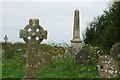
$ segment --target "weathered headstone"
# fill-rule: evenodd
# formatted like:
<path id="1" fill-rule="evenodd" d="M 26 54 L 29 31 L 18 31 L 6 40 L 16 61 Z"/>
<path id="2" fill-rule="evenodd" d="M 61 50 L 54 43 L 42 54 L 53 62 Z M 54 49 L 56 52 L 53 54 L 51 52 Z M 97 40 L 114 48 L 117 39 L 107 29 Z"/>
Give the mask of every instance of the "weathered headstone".
<path id="1" fill-rule="evenodd" d="M 112 56 L 108 55 L 103 55 L 97 66 L 98 67 L 99 77 L 102 78 L 112 78 L 119 77 L 120 73 L 120 67 L 119 62 L 115 60 Z"/>
<path id="2" fill-rule="evenodd" d="M 71 47 L 67 47 L 65 53 L 64 57 L 65 56 L 67 57 L 74 56 L 76 52 L 79 52 L 77 50 L 70 46 Z"/>
<path id="3" fill-rule="evenodd" d="M 90 64 L 91 63 L 90 54 L 88 50 L 84 48 L 78 52 L 77 53 L 75 56 L 75 60 L 77 63 L 78 64 Z"/>
<path id="4" fill-rule="evenodd" d="M 114 44 L 110 50 L 110 55 L 115 59 L 118 61 L 120 61 L 120 42 L 116 42 L 118 43 Z"/>
<path id="5" fill-rule="evenodd" d="M 77 48 L 81 49 L 82 47 L 82 41 L 80 39 L 80 33 L 79 20 L 79 10 L 75 10 L 74 15 L 74 22 L 73 35 L 73 39 L 71 40 L 71 44 L 73 48 Z"/>
<path id="6" fill-rule="evenodd" d="M 52 58 L 52 56 L 48 54 L 38 54 L 37 57 L 37 62 L 38 66 L 36 67 L 41 67 L 51 64 L 52 60 L 51 62 Z M 26 54 L 22 54 L 21 57 L 26 58 L 27 58 L 28 55 Z"/>
<path id="7" fill-rule="evenodd" d="M 38 63 L 38 67 L 43 67 L 43 66 L 51 64 L 52 61 L 51 60 L 52 58 L 53 57 L 47 54 L 38 54 L 37 61 Z"/>
<path id="8" fill-rule="evenodd" d="M 37 74 L 36 76 L 37 72 L 37 65 L 38 67 L 37 61 L 37 57 L 38 49 L 37 51 L 38 46 L 42 41 L 43 39 L 47 39 L 47 32 L 48 31 L 44 30 L 43 29 L 39 24 L 39 20 L 37 19 L 31 19 L 30 18 L 29 23 L 27 26 L 26 25 L 24 29 L 20 30 L 20 38 L 24 38 L 23 39 L 27 44 L 27 51 L 28 49 L 27 53 L 28 55 L 26 61 L 26 69 L 25 78 L 37 78 Z"/>

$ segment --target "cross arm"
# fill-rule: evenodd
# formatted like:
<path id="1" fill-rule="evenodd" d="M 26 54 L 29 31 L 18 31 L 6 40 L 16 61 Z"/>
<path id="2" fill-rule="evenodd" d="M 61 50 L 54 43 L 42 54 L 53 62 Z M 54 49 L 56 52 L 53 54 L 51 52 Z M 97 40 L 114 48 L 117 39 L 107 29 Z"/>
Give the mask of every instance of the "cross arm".
<path id="1" fill-rule="evenodd" d="M 39 30 L 41 31 L 37 33 L 37 36 L 41 39 L 47 39 L 47 30 Z"/>
<path id="2" fill-rule="evenodd" d="M 27 29 L 24 29 L 20 30 L 20 34 L 19 32 L 20 38 L 25 38 L 29 36 L 29 33 Z"/>

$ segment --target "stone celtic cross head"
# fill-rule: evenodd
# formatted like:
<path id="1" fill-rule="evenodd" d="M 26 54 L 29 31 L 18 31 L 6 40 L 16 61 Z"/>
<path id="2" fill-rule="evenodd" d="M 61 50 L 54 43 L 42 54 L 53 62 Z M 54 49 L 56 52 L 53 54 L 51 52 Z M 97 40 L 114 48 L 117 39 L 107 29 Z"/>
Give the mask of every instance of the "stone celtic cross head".
<path id="1" fill-rule="evenodd" d="M 43 27 L 39 25 L 39 19 L 30 19 L 29 22 L 29 24 L 25 26 L 25 28 L 21 30 L 20 31 L 20 38 L 24 38 L 23 39 L 27 44 L 31 39 L 36 41 L 38 41 L 36 42 L 41 43 L 43 39 L 47 39 L 47 31 L 42 28 Z"/>

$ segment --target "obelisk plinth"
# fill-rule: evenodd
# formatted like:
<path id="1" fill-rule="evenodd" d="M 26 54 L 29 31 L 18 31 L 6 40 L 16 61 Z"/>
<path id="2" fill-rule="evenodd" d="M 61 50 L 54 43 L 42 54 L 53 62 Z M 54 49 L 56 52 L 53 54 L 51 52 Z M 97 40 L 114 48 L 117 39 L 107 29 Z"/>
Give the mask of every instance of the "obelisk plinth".
<path id="1" fill-rule="evenodd" d="M 77 48 L 81 49 L 82 47 L 82 41 L 80 39 L 80 33 L 79 20 L 79 10 L 77 8 L 74 12 L 74 19 L 73 32 L 73 39 L 71 41 L 71 46 L 74 48 L 76 48 L 79 49 Z"/>

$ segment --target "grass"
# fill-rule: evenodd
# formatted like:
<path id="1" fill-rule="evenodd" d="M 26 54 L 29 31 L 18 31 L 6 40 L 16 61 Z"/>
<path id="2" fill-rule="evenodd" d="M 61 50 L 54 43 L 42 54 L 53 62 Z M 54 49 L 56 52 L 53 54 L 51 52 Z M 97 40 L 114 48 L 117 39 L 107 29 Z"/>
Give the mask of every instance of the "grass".
<path id="1" fill-rule="evenodd" d="M 19 58 L 17 59 L 13 58 L 15 59 L 9 59 L 3 60 L 2 64 L 3 62 L 2 67 L 2 77 L 5 78 L 21 78 L 25 75 L 24 70 L 25 72 L 25 64 L 23 64 L 23 59 Z"/>
<path id="2" fill-rule="evenodd" d="M 70 58 L 63 58 L 63 57 L 56 60 L 54 60 L 53 59 L 52 64 L 42 67 L 38 69 L 38 78 L 97 78 L 98 74 L 97 70 L 95 69 L 96 67 L 96 65 L 98 61 L 93 61 L 91 65 L 78 65 L 74 62 L 74 58 L 68 57 Z M 3 78 L 23 78 L 25 74 L 25 61 L 21 58 L 18 59 L 4 60 L 3 61 L 3 69 L 2 67 L 3 71 L 2 71 L 3 73 L 2 74 Z M 24 65 L 23 63 L 24 61 Z"/>
<path id="3" fill-rule="evenodd" d="M 37 53 L 42 54 L 49 54 L 53 56 L 54 56 L 56 57 L 52 59 L 52 63 L 49 65 L 48 65 L 38 68 L 38 78 L 97 78 L 98 76 L 98 71 L 96 70 L 96 66 L 98 62 L 98 60 L 93 60 L 91 64 L 89 65 L 77 65 L 74 60 L 74 57 L 66 57 L 63 55 L 65 52 L 65 48 L 58 46 L 52 46 L 44 44 L 43 44 L 39 46 L 39 52 Z M 12 54 L 10 53 L 15 53 L 15 55 L 12 55 L 14 56 L 8 59 L 7 58 L 3 58 L 2 67 L 2 78 L 23 78 L 25 74 L 25 58 L 24 58 L 19 55 L 25 53 L 26 50 L 23 50 L 26 49 L 24 45 L 24 48 L 22 46 L 22 50 L 19 52 L 17 52 L 17 49 L 21 47 L 16 47 L 12 48 L 12 47 L 10 48 L 15 50 L 12 50 L 15 52 L 11 52 L 11 49 L 10 52 L 8 53 Z"/>
<path id="4" fill-rule="evenodd" d="M 40 68 L 38 72 L 38 77 L 41 78 L 97 78 L 98 74 L 97 70 L 96 69 L 96 63 L 99 61 L 92 61 L 94 62 L 90 65 L 77 65 L 74 60 L 74 58 L 70 57 L 67 58 L 63 57 L 56 60 L 53 60 L 53 64 L 47 66 L 42 68 L 42 69 Z"/>

